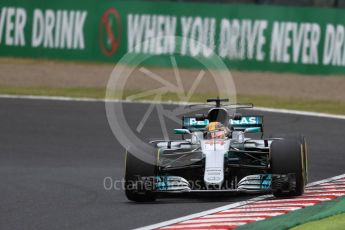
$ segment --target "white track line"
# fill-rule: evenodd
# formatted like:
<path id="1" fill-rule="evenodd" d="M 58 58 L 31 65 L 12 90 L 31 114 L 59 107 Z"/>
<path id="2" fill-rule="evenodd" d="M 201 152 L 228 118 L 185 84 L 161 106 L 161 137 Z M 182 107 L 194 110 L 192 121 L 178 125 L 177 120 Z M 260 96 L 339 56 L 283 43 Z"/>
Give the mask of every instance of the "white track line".
<path id="1" fill-rule="evenodd" d="M 333 196 L 338 197 L 343 196 L 344 193 L 331 193 L 327 192 L 325 193 L 321 193 L 323 194 L 318 193 L 314 194 L 306 194 L 308 195 L 304 194 L 303 196 L 305 197 L 306 196 L 311 198 L 313 197 L 328 196 Z M 334 199 L 333 197 L 332 199 Z"/>
<path id="2" fill-rule="evenodd" d="M 320 202 L 321 201 L 316 201 L 318 202 L 307 202 L 303 203 L 299 202 L 291 203 L 274 203 L 260 204 L 256 203 L 248 206 L 247 208 L 256 208 L 273 207 L 300 207 L 311 206 L 316 204 Z"/>
<path id="3" fill-rule="evenodd" d="M 257 208 L 253 207 L 244 206 L 239 208 L 233 209 L 235 211 L 267 211 L 267 212 L 272 211 L 291 211 L 299 209 L 303 208 L 301 207 L 287 207 L 283 206 L 279 207 L 270 207 L 272 206 L 260 207 Z"/>
<path id="4" fill-rule="evenodd" d="M 194 230 L 199 228 L 206 227 L 210 228 L 210 224 L 181 224 L 180 226 L 168 227 L 165 228 L 168 229 L 178 229 L 180 228 L 185 229 L 189 229 L 189 228 Z M 226 223 L 213 223 L 211 229 L 218 229 L 217 225 L 223 228 L 225 226 L 230 227 L 230 228 L 235 226 L 244 225 L 248 223 L 246 222 L 235 222 L 231 223 L 230 222 Z M 228 227 L 227 229 L 229 229 Z"/>
<path id="5" fill-rule="evenodd" d="M 188 220 L 180 223 L 178 224 L 183 224 L 200 223 L 212 223 L 229 222 L 241 222 L 256 221 L 265 219 L 266 218 L 254 217 L 245 217 L 241 216 L 243 217 L 234 217 L 216 218 L 207 218 L 201 219 L 203 218 Z"/>
<path id="6" fill-rule="evenodd" d="M 311 116 L 316 117 L 320 117 L 338 119 L 345 119 L 345 116 L 343 115 L 337 115 L 325 113 L 311 112 L 294 110 L 284 109 L 276 109 L 264 107 L 255 107 L 254 110 L 266 112 L 279 113 L 289 114 L 296 115 Z"/>
<path id="7" fill-rule="evenodd" d="M 233 217 L 264 217 L 266 218 L 275 216 L 280 215 L 285 213 L 286 212 L 281 212 L 275 211 L 277 212 L 261 213 L 254 212 L 248 213 L 233 213 L 225 214 L 227 213 L 212 214 L 207 216 L 201 217 L 199 218 L 202 219 L 218 218 Z"/>
<path id="8" fill-rule="evenodd" d="M 268 198 L 273 198 L 273 196 L 271 195 L 263 195 L 265 196 L 261 196 L 245 201 L 234 203 L 220 207 L 193 214 L 178 218 L 166 221 L 151 225 L 135 229 L 138 230 L 144 230 L 160 228 L 192 219 L 212 214 L 221 212 L 230 209 L 232 209 L 237 208 L 234 210 L 244 210 L 238 207 L 255 202 L 264 200 Z M 308 184 L 307 187 L 315 186 L 320 184 L 325 183 L 339 179 L 345 177 L 345 174 L 341 174 L 343 175 L 336 176 Z M 272 210 L 274 210 L 279 211 L 279 207 Z M 260 210 L 264 210 L 262 209 L 257 209 Z"/>
<path id="9" fill-rule="evenodd" d="M 188 103 L 168 101 L 164 102 L 154 101 L 148 101 L 144 100 L 142 101 L 120 100 L 115 100 L 117 99 L 111 100 L 100 99 L 88 98 L 67 97 L 59 96 L 46 96 L 24 95 L 12 95 L 0 94 L 0 98 L 9 99 L 18 99 L 41 100 L 46 100 L 63 101 L 86 102 L 103 102 L 103 103 L 107 101 L 112 102 L 126 103 L 143 104 L 153 103 L 169 105 L 187 105 L 193 103 Z M 263 107 L 254 107 L 253 110 L 266 112 L 279 113 L 297 115 L 309 116 L 316 117 L 320 117 L 336 119 L 341 119 L 345 120 L 345 115 L 337 115 L 325 113 L 311 112 L 294 110 L 284 109 L 278 109 Z"/>
<path id="10" fill-rule="evenodd" d="M 0 94 L 0 98 L 7 99 L 18 99 L 37 100 L 43 100 L 62 101 L 67 101 L 86 102 L 105 102 L 105 100 L 104 99 L 86 98 L 69 97 L 59 96 L 44 96 L 26 95 L 12 95 Z"/>

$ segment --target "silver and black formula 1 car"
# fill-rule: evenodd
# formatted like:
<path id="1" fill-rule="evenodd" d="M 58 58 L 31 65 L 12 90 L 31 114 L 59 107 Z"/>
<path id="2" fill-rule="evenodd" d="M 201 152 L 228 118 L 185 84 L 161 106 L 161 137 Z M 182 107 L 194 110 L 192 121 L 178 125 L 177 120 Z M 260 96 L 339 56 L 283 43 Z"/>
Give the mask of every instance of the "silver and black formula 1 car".
<path id="1" fill-rule="evenodd" d="M 305 136 L 286 136 L 263 138 L 263 116 L 253 115 L 242 115 L 238 113 L 230 114 L 231 109 L 253 107 L 253 105 L 222 105 L 227 99 L 207 99 L 207 102 L 216 102 L 215 106 L 210 107 L 207 114 L 199 114 L 192 116 L 183 116 L 181 129 L 175 129 L 175 134 L 182 134 L 182 140 L 172 140 L 166 141 L 158 140 L 150 142 L 155 148 L 152 162 L 143 161 L 127 151 L 126 155 L 125 186 L 126 197 L 130 200 L 140 202 L 153 201 L 158 197 L 163 197 L 170 194 L 210 194 L 243 192 L 248 193 L 272 193 L 277 197 L 289 197 L 302 195 L 307 181 L 307 148 Z M 260 138 L 248 138 L 254 133 L 261 134 Z"/>

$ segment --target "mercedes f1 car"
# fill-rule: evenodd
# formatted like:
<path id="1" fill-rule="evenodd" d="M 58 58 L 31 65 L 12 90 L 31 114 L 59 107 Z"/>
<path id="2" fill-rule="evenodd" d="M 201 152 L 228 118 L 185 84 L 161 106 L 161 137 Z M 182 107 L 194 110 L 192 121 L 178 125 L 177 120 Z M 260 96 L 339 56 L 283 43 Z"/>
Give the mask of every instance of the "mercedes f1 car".
<path id="1" fill-rule="evenodd" d="M 229 100 L 216 98 L 207 100 L 207 102 L 216 102 L 215 106 L 210 107 L 207 114 L 197 114 L 193 116 L 183 116 L 182 121 L 182 128 L 175 129 L 175 133 L 183 135 L 181 140 L 156 140 L 150 142 L 155 148 L 152 162 L 143 161 L 130 152 L 126 151 L 125 188 L 126 195 L 129 200 L 140 202 L 154 201 L 158 197 L 163 197 L 169 194 L 194 194 L 240 193 L 272 193 L 276 197 L 289 197 L 302 195 L 307 181 L 307 146 L 305 137 L 300 135 L 296 136 L 286 136 L 263 138 L 263 116 L 255 115 L 242 115 L 238 113 L 231 114 L 232 109 L 253 107 L 253 105 L 221 104 Z M 258 138 L 252 138 L 253 134 L 261 134 Z"/>

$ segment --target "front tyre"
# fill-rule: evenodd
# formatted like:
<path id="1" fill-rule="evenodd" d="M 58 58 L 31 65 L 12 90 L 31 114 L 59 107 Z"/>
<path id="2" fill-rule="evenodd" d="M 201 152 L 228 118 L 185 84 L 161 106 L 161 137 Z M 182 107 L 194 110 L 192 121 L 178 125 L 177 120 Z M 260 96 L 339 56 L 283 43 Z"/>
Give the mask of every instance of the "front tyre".
<path id="1" fill-rule="evenodd" d="M 152 202 L 156 200 L 156 195 L 153 191 L 154 189 L 154 181 L 155 171 L 156 165 L 154 161 L 152 164 L 143 161 L 139 159 L 132 154 L 126 151 L 125 180 L 125 192 L 127 199 L 132 201 L 139 202 Z"/>
<path id="2" fill-rule="evenodd" d="M 272 181 L 272 185 L 273 195 L 276 197 L 284 197 L 299 196 L 303 194 L 306 182 L 305 167 L 305 152 L 303 146 L 300 142 L 295 139 L 285 139 L 281 140 L 276 140 L 272 142 L 270 152 L 271 161 Z"/>
<path id="3" fill-rule="evenodd" d="M 303 154 L 303 158 L 304 176 L 303 174 L 305 183 L 306 185 L 308 181 L 308 146 L 307 141 L 305 136 L 301 134 L 294 135 L 288 134 L 280 134 L 278 135 L 271 135 L 270 138 L 280 138 L 286 140 L 295 140 L 299 142 L 302 146 Z"/>

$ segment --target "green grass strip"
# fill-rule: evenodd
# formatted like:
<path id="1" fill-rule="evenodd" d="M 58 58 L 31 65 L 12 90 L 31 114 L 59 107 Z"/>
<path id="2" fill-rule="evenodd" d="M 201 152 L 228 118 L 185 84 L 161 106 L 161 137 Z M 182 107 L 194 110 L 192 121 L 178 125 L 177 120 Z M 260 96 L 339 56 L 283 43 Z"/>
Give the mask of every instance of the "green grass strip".
<path id="1" fill-rule="evenodd" d="M 345 213 L 341 214 L 340 214 L 317 221 L 313 221 L 293 228 L 292 230 L 313 230 L 317 229 L 320 230 L 339 229 L 344 229 L 345 227 Z"/>
<path id="2" fill-rule="evenodd" d="M 284 109 L 296 110 L 327 113 L 345 115 L 345 102 L 301 99 L 297 98 L 288 98 L 265 96 L 237 95 L 237 102 L 248 103 L 252 103 L 256 106 L 261 107 L 277 108 Z M 20 87 L 0 86 L 0 94 L 21 95 L 55 96 L 77 97 L 86 98 L 95 98 L 100 99 L 105 98 L 105 88 L 72 88 L 64 87 L 66 88 L 44 87 Z M 217 96 L 210 93 L 199 94 L 195 94 L 190 98 L 189 102 L 205 102 L 207 98 Z M 118 92 L 114 92 L 114 98 L 121 99 L 128 98 L 126 97 L 140 93 L 140 91 L 125 91 L 123 95 Z M 161 101 L 182 101 L 173 93 L 167 93 L 162 95 Z M 144 100 L 155 100 L 155 95 L 150 95 L 139 99 Z"/>
<path id="3" fill-rule="evenodd" d="M 320 220 L 328 217 L 340 214 L 345 212 L 345 198 L 338 198 L 333 200 L 322 202 L 318 204 L 305 208 L 290 212 L 286 214 L 270 218 L 260 221 L 251 223 L 241 226 L 235 229 L 242 230 L 264 229 L 267 230 L 276 230 L 289 229 L 302 224 L 312 221 Z M 313 229 L 318 229 L 317 227 Z M 328 229 L 333 229 L 332 227 Z"/>

